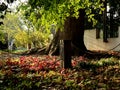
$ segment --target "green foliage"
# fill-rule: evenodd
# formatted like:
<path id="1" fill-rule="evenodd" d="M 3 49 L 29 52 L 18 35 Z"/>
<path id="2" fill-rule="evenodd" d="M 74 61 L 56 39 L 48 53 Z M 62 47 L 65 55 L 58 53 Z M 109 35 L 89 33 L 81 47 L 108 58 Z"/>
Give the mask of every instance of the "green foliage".
<path id="1" fill-rule="evenodd" d="M 8 40 L 9 41 L 12 37 L 13 39 L 14 35 L 17 31 L 18 30 L 20 30 L 21 29 L 20 24 L 19 18 L 13 13 L 7 13 L 5 17 L 3 23 L 5 24 L 1 26 L 2 30 L 1 28 L 0 32 L 4 33 L 3 34 L 4 40 L 7 41 Z M 14 17 L 14 18 L 13 19 L 13 17 Z M 6 35 L 7 35 L 7 36 L 6 37 Z"/>
<path id="2" fill-rule="evenodd" d="M 36 31 L 32 32 L 34 31 L 29 31 L 29 35 L 28 32 L 28 31 L 21 30 L 19 31 L 14 35 L 15 41 L 15 43 L 17 47 L 22 46 L 27 47 L 24 45 L 30 44 L 34 46 L 35 47 L 39 47 L 39 48 L 44 46 L 48 44 L 50 42 L 49 38 L 49 34 L 40 32 L 41 31 Z"/>
<path id="3" fill-rule="evenodd" d="M 33 25 L 37 28 L 41 27 L 41 26 L 45 28 L 45 30 L 50 30 L 50 28 L 52 24 L 56 25 L 56 29 L 60 27 L 63 27 L 64 23 L 64 21 L 65 21 L 67 17 L 74 17 L 78 18 L 79 16 L 79 9 L 85 9 L 86 13 L 86 14 L 88 17 L 89 21 L 93 21 L 93 25 L 94 25 L 96 24 L 96 20 L 94 18 L 94 14 L 92 14 L 92 10 L 94 9 L 95 10 L 99 10 L 99 12 L 103 10 L 103 6 L 100 2 L 100 0 L 93 0 L 95 1 L 91 0 L 58 0 L 60 1 L 56 0 L 29 0 L 28 2 L 27 9 L 21 8 L 24 9 L 26 17 L 31 21 L 32 21 Z"/>
<path id="4" fill-rule="evenodd" d="M 35 31 L 30 33 L 30 39 L 33 44 L 35 44 L 35 47 L 40 47 L 38 48 L 45 46 L 49 43 L 50 43 L 50 40 L 49 39 L 50 33 L 43 32 L 39 30 L 40 31 Z"/>
<path id="5" fill-rule="evenodd" d="M 0 40 L 3 44 L 4 43 L 6 42 L 4 33 L 0 30 Z"/>
<path id="6" fill-rule="evenodd" d="M 25 47 L 29 44 L 34 47 L 39 47 L 39 48 L 44 46 L 48 44 L 50 41 L 49 39 L 50 33 L 49 29 L 48 31 L 44 31 L 44 28 L 38 28 L 38 30 L 35 29 L 29 21 L 24 19 L 24 17 L 22 17 L 22 13 L 24 12 L 20 12 L 16 14 L 14 13 L 7 13 L 4 20 L 4 25 L 0 26 L 1 29 L 0 30 L 1 38 L 0 36 L 0 41 L 5 42 L 8 40 L 8 41 L 12 39 L 10 38 L 15 39 L 15 45 L 18 47 Z M 33 14 L 32 14 L 33 16 L 35 15 Z M 37 28 L 37 23 L 36 26 Z M 6 36 L 7 34 L 7 38 Z M 36 20 L 35 21 L 36 23 Z M 25 28 L 26 27 L 28 28 Z"/>
<path id="7" fill-rule="evenodd" d="M 22 30 L 18 31 L 14 36 L 15 40 L 15 43 L 17 47 L 25 45 L 31 42 L 30 41 L 30 40 L 27 32 L 25 31 L 20 31 Z"/>
<path id="8" fill-rule="evenodd" d="M 104 59 L 104 58 L 97 62 L 96 65 L 97 63 L 100 67 L 101 66 L 114 65 L 118 63 L 115 59 L 116 58 L 111 57 L 111 58 Z"/>

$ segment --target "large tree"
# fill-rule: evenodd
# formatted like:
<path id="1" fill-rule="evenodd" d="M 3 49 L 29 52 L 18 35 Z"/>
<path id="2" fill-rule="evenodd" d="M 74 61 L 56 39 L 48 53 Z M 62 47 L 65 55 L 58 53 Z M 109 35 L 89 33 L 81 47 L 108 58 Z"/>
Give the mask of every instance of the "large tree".
<path id="1" fill-rule="evenodd" d="M 93 8 L 94 10 L 98 10 L 98 12 L 101 12 L 103 8 L 103 4 L 99 1 L 101 0 L 28 0 L 28 4 L 23 6 L 22 5 L 22 9 L 24 9 L 26 18 L 30 20 L 36 28 L 36 29 L 43 28 L 47 31 L 50 31 L 52 25 L 56 26 L 54 27 L 57 31 L 57 32 L 53 41 L 50 45 L 50 46 L 47 50 L 47 51 L 49 54 L 52 48 L 52 51 L 55 51 L 59 49 L 55 47 L 59 46 L 59 39 L 64 40 L 63 41 L 64 49 L 71 50 L 69 51 L 73 50 L 78 55 L 83 54 L 87 50 L 84 44 L 84 18 L 85 14 L 87 16 L 89 21 L 93 21 L 93 25 L 97 24 L 96 23 L 96 20 L 94 19 L 94 15 L 92 12 Z M 68 57 L 71 56 L 72 53 L 64 52 L 65 55 L 67 53 Z M 71 64 L 70 66 L 71 60 L 64 64 L 66 64 L 69 62 L 70 62 L 68 66 L 65 67 L 67 68 L 71 66 Z M 59 37 L 59 32 L 63 34 L 60 34 L 60 39 Z M 72 49 L 70 48 L 72 47 Z M 61 38 L 62 36 L 62 39 Z"/>
<path id="2" fill-rule="evenodd" d="M 33 24 L 37 29 L 42 28 L 40 27 L 47 29 L 45 30 L 50 30 L 51 27 L 54 23 L 54 25 L 56 29 L 56 30 L 60 30 L 65 31 L 65 30 L 67 26 L 64 24 L 70 25 L 66 23 L 69 22 L 67 21 L 71 22 L 76 23 L 75 19 L 78 20 L 79 18 L 79 20 L 85 17 L 85 13 L 87 17 L 88 16 L 89 21 L 93 21 L 93 24 L 97 23 L 96 22 L 95 18 L 94 20 L 94 15 L 92 11 L 94 9 L 98 11 L 99 12 L 100 12 L 102 8 L 100 7 L 104 6 L 100 3 L 100 0 L 84 0 L 86 1 L 82 0 L 52 0 L 28 0 L 28 4 L 22 7 L 25 11 L 25 14 L 27 18 L 31 21 L 32 21 Z M 73 28 L 69 31 L 71 31 L 75 30 L 76 26 L 72 24 L 69 27 L 71 26 Z M 84 19 L 82 20 L 83 22 L 80 22 L 78 21 L 80 24 L 77 25 L 84 24 Z M 81 16 L 81 17 L 79 16 L 80 14 Z M 79 25 L 78 28 L 80 27 Z"/>

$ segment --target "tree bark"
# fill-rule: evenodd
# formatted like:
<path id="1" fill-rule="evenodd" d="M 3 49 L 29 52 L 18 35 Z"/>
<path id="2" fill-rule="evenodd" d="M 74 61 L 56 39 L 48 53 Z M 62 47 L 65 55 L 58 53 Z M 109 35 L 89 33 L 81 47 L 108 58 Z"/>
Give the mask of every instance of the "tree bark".
<path id="1" fill-rule="evenodd" d="M 100 37 L 100 29 L 98 28 L 96 28 L 96 39 L 99 39 Z"/>
<path id="2" fill-rule="evenodd" d="M 77 56 L 85 54 L 87 50 L 84 43 L 84 22 L 85 10 L 83 9 L 81 9 L 79 10 L 80 14 L 79 12 L 79 16 L 78 18 L 72 17 L 68 17 L 65 22 L 64 27 L 64 29 L 62 33 L 61 33 L 59 29 L 58 31 L 54 37 L 51 43 L 47 49 L 46 52 L 46 54 L 57 55 L 59 55 L 60 50 L 58 48 L 60 47 L 59 43 L 60 45 L 60 39 L 63 40 L 71 40 L 71 45 L 72 51 L 71 55 L 77 55 Z"/>
<path id="3" fill-rule="evenodd" d="M 79 12 L 79 18 L 77 19 L 73 17 L 71 20 L 72 25 L 71 26 L 72 36 L 71 41 L 72 39 L 71 43 L 72 41 L 71 45 L 72 43 L 72 48 L 74 52 L 73 55 L 77 55 L 77 56 L 85 54 L 85 53 L 87 50 L 84 43 L 84 22 L 85 18 L 84 20 L 85 12 L 85 10 L 84 9 L 80 9 Z"/>
<path id="4" fill-rule="evenodd" d="M 64 24 L 64 29 L 62 33 L 59 29 L 56 33 L 56 34 L 53 39 L 49 46 L 46 49 L 46 54 L 55 55 L 59 55 L 61 56 L 63 60 L 61 61 L 62 63 L 62 67 L 65 68 L 70 68 L 72 67 L 71 60 L 71 56 L 78 56 L 83 55 L 85 54 L 87 50 L 84 43 L 84 21 L 85 11 L 84 9 L 80 9 L 79 12 L 79 16 L 78 18 L 72 17 L 71 17 L 66 18 L 66 20 Z M 61 44 L 60 42 L 61 40 Z M 61 54 L 60 52 L 61 50 Z"/>
<path id="5" fill-rule="evenodd" d="M 108 42 L 107 37 L 107 24 L 106 20 L 107 12 L 107 1 L 105 0 L 104 3 L 104 7 L 105 9 L 103 13 L 103 42 Z"/>
<path id="6" fill-rule="evenodd" d="M 72 53 L 71 48 L 71 40 L 60 40 L 60 52 L 61 62 L 61 66 L 62 68 L 66 68 L 67 69 L 68 68 L 72 68 L 71 59 L 71 51 Z"/>
<path id="7" fill-rule="evenodd" d="M 47 48 L 46 47 L 45 54 L 54 55 L 59 55 L 59 51 L 60 43 L 59 34 L 59 30 L 58 30 L 55 35 L 53 39 Z"/>
<path id="8" fill-rule="evenodd" d="M 60 28 L 58 31 L 57 31 L 53 39 L 49 45 L 48 48 L 47 46 L 44 52 L 44 54 L 55 55 L 60 55 L 60 39 L 63 40 L 71 40 L 70 43 L 71 41 L 70 48 L 71 46 L 71 51 L 69 55 L 74 56 L 78 56 L 83 55 L 85 54 L 87 50 L 84 43 L 84 22 L 85 10 L 83 9 L 81 9 L 79 10 L 80 14 L 79 12 L 79 16 L 78 18 L 72 17 L 68 17 L 65 22 L 64 26 L 64 30 L 62 31 L 65 32 L 61 34 Z M 65 45 L 66 43 L 68 41 L 65 41 Z M 68 46 L 69 48 L 69 45 Z"/>

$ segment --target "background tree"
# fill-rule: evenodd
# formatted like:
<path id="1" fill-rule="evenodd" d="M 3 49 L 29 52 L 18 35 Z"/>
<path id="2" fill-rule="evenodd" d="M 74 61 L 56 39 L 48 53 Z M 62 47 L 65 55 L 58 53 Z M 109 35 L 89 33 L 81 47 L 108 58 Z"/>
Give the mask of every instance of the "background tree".
<path id="1" fill-rule="evenodd" d="M 21 12 L 17 13 L 14 13 L 10 12 L 12 13 L 7 13 L 5 16 L 4 20 L 3 21 L 4 25 L 1 25 L 0 28 L 1 26 L 1 30 L 0 30 L 2 34 L 1 34 L 2 36 L 0 37 L 2 42 L 5 41 L 9 41 L 5 43 L 8 43 L 9 50 L 12 46 L 11 47 L 11 43 L 12 45 L 14 40 L 14 44 L 17 46 L 15 47 L 21 47 L 25 48 L 30 49 L 34 47 L 34 48 L 38 48 L 38 47 L 40 48 L 44 46 L 46 46 L 44 45 L 48 43 L 45 43 L 51 41 L 47 39 L 49 39 L 49 37 L 48 33 L 39 32 L 41 31 L 39 29 L 38 31 L 34 30 L 34 29 L 30 23 L 31 22 L 29 22 L 22 17 L 22 13 Z M 5 35 L 7 35 L 6 39 L 5 36 Z"/>
<path id="2" fill-rule="evenodd" d="M 118 27 L 120 24 L 120 17 L 119 13 L 120 5 L 120 1 L 118 0 L 114 1 L 110 0 L 105 0 L 104 3 L 104 7 L 105 9 L 103 13 L 104 14 L 98 14 L 100 13 L 96 10 L 92 10 L 92 11 L 95 15 L 95 19 L 97 20 L 97 25 L 96 23 L 95 27 L 92 26 L 91 21 L 89 24 L 88 21 L 86 26 L 88 27 L 86 28 L 96 28 L 96 38 L 100 38 L 100 31 L 104 32 L 103 36 L 101 37 L 103 37 L 103 41 L 107 42 L 108 41 L 107 38 L 113 37 L 117 37 L 118 35 Z M 102 0 L 101 1 L 103 2 Z"/>
<path id="3" fill-rule="evenodd" d="M 22 30 L 22 23 L 20 22 L 20 18 L 14 13 L 7 13 L 5 16 L 5 17 L 3 21 L 4 24 L 1 26 L 2 30 L 0 30 L 0 31 L 4 33 L 4 37 L 5 36 L 7 37 L 3 39 L 7 42 L 8 46 L 8 49 L 11 49 L 9 48 L 13 49 L 10 47 L 13 47 L 9 45 L 13 44 L 14 39 L 14 35 L 19 32 L 18 31 L 18 30 Z M 14 18 L 13 19 L 13 17 L 14 17 Z"/>
<path id="4" fill-rule="evenodd" d="M 112 0 L 108 0 L 108 4 L 110 8 L 109 12 L 108 12 L 110 15 L 109 14 L 108 19 L 109 23 L 108 24 L 110 28 L 108 28 L 109 30 L 108 29 L 109 33 L 108 31 L 108 37 L 114 37 L 119 35 L 112 34 L 118 31 L 118 27 L 120 24 L 120 14 L 119 16 L 120 10 L 120 1 L 118 0 L 114 1 Z"/>
<path id="5" fill-rule="evenodd" d="M 17 1 L 15 2 L 19 3 L 18 8 L 21 4 L 25 4 L 26 1 L 24 1 L 24 3 L 20 0 L 7 0 L 2 2 L 1 1 L 0 11 L 1 9 L 0 13 L 2 22 L 1 20 L 1 23 L 4 24 L 0 26 L 1 29 L 0 30 L 1 36 L 0 36 L 1 46 L 5 46 L 6 45 L 2 45 L 2 43 L 5 43 L 7 45 L 6 47 L 6 49 L 8 45 L 9 47 L 10 46 L 11 40 L 15 40 L 14 45 L 15 43 L 17 47 L 22 46 L 26 48 L 27 45 L 28 48 L 33 47 L 38 47 L 39 45 L 39 48 L 45 46 L 46 42 L 48 42 L 49 33 L 45 33 L 40 31 L 41 30 L 37 31 L 33 28 L 33 25 L 27 20 L 25 20 L 23 15 L 22 14 L 23 11 L 19 11 L 19 9 L 17 13 L 15 9 L 17 9 L 15 6 L 13 11 L 13 7 L 12 9 L 11 6 L 14 5 L 14 1 Z M 22 38 L 19 37 L 23 36 L 22 37 Z M 8 5 L 9 7 L 6 6 Z M 9 11 L 11 12 L 8 12 Z"/>
<path id="6" fill-rule="evenodd" d="M 7 2 L 9 4 L 14 2 L 12 1 L 16 1 L 14 0 L 3 0 L 5 1 L 0 1 L 0 26 L 4 24 L 3 22 L 6 12 L 9 12 L 11 11 L 8 11 L 8 7 Z M 6 49 L 7 47 L 7 41 L 5 41 L 4 37 L 5 39 L 5 37 L 4 33 L 0 31 L 0 39 L 1 37 L 0 42 L 0 47 L 1 45 L 0 49 Z M 1 26 L 0 29 L 1 30 L 2 30 Z"/>
<path id="7" fill-rule="evenodd" d="M 7 8 L 7 5 L 5 3 L 1 2 L 0 3 L 0 26 L 3 25 L 4 13 Z M 7 44 L 5 42 L 4 37 L 4 33 L 2 31 L 1 33 L 2 27 L 0 27 L 0 47 L 1 45 L 0 49 L 6 49 L 7 48 Z"/>

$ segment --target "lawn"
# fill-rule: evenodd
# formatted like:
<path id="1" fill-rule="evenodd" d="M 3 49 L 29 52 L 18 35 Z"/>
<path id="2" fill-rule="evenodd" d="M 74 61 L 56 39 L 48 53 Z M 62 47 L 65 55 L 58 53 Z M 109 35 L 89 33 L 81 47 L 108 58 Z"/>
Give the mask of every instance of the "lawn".
<path id="1" fill-rule="evenodd" d="M 30 55 L 26 56 L 22 56 L 13 58 L 7 58 L 4 60 L 0 60 L 0 90 L 120 90 L 120 60 L 116 58 L 112 57 L 106 58 L 102 58 L 98 60 L 96 59 L 90 59 L 82 57 L 74 57 L 72 60 L 72 64 L 73 68 L 71 69 L 64 69 L 60 67 L 60 64 L 62 60 L 57 56 L 47 56 L 49 55 L 35 56 Z"/>

